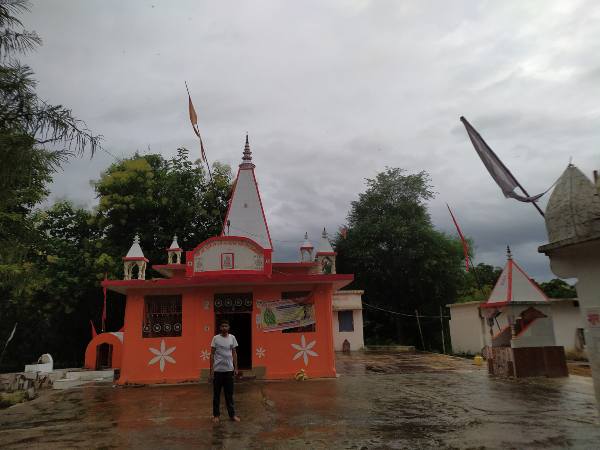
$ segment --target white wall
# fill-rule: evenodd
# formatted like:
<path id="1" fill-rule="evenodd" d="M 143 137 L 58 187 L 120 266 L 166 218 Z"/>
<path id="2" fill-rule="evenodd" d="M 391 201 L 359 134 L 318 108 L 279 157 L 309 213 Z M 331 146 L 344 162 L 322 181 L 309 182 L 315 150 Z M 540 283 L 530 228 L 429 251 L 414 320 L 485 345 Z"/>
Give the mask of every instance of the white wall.
<path id="1" fill-rule="evenodd" d="M 360 350 L 364 348 L 363 324 L 362 309 L 362 295 L 364 291 L 356 290 L 350 290 L 346 291 L 338 291 L 334 293 L 333 300 L 333 316 L 332 320 L 334 347 L 334 351 L 342 351 L 344 340 L 348 340 L 350 344 L 350 351 Z M 348 310 L 353 311 L 353 316 L 354 332 L 339 332 L 338 312 Z"/>
<path id="2" fill-rule="evenodd" d="M 194 272 L 215 271 L 221 271 L 221 255 L 224 253 L 232 253 L 234 256 L 234 270 L 254 270 L 259 271 L 264 270 L 264 257 L 261 249 L 254 245 L 242 240 L 236 241 L 229 240 L 225 241 L 220 241 L 216 240 L 207 244 L 198 250 L 194 255 Z"/>
<path id="3" fill-rule="evenodd" d="M 485 345 L 482 326 L 483 323 L 479 316 L 479 302 L 469 302 L 466 303 L 447 305 L 450 309 L 450 332 L 452 347 L 454 353 L 462 353 L 479 354 Z"/>
<path id="4" fill-rule="evenodd" d="M 568 300 L 563 300 L 553 301 L 551 307 L 552 315 L 554 319 L 554 331 L 557 344 L 563 346 L 566 351 L 576 351 L 576 328 L 584 328 L 584 323 L 579 306 L 573 300 Z"/>
<path id="5" fill-rule="evenodd" d="M 479 353 L 484 345 L 491 345 L 489 328 L 483 319 L 479 318 L 479 302 L 469 302 L 467 303 L 446 305 L 450 308 L 450 332 L 453 351 L 457 353 L 469 353 L 474 354 Z M 554 334 L 556 345 L 565 347 L 565 351 L 571 351 L 575 349 L 576 341 L 576 328 L 583 328 L 583 320 L 580 314 L 580 308 L 576 306 L 575 300 L 567 299 L 551 299 L 551 315 L 553 320 Z M 507 314 L 501 314 L 497 319 L 501 328 L 508 325 Z M 494 333 L 498 332 L 498 327 L 494 324 Z"/>

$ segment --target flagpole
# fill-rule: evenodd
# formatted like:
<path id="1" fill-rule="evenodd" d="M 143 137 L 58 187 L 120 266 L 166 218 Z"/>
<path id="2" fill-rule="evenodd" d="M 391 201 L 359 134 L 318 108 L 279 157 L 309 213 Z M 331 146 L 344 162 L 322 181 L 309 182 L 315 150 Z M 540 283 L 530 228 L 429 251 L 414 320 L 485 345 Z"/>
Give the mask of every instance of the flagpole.
<path id="1" fill-rule="evenodd" d="M 467 261 L 467 268 L 469 263 L 470 263 L 477 286 L 480 291 L 482 291 L 482 287 L 478 277 L 476 268 L 468 252 L 468 247 L 465 247 L 465 242 L 466 240 L 462 234 L 462 232 L 460 229 L 452 211 L 447 202 L 446 205 L 449 212 L 453 222 L 456 228 L 460 238 L 463 243 L 463 248 L 465 251 L 465 258 Z"/>
<path id="2" fill-rule="evenodd" d="M 541 216 L 545 218 L 545 214 L 537 204 L 537 203 L 535 200 L 531 202 L 541 215 Z M 515 179 L 517 185 L 523 192 L 527 197 L 531 197 L 530 196 L 528 193 L 519 182 Z M 508 172 L 511 173 L 511 177 L 512 175 L 512 173 L 505 167 Z"/>
<path id="3" fill-rule="evenodd" d="M 2 361 L 4 356 L 8 345 L 11 340 L 13 339 L 17 326 L 18 323 L 15 323 L 15 324 L 12 331 L 10 335 L 5 343 L 2 353 L 0 355 L 0 364 Z"/>
<path id="4" fill-rule="evenodd" d="M 201 150 L 201 155 L 206 165 L 209 176 L 211 183 L 214 183 L 209 163 L 204 150 L 203 143 L 198 127 L 193 124 L 194 130 L 197 135 L 199 139 Z M 191 99 L 191 97 L 187 83 L 187 81 L 184 81 L 188 95 L 188 98 Z"/>
<path id="5" fill-rule="evenodd" d="M 199 129 L 197 125 L 197 117 L 191 101 L 191 97 L 187 83 L 188 82 L 184 80 L 184 81 L 188 95 L 189 104 L 190 112 L 190 120 L 195 133 L 199 139 L 201 151 L 201 155 L 206 165 L 208 173 L 209 173 L 210 183 L 214 191 L 215 199 L 219 198 L 218 197 L 218 193 L 214 181 L 208 160 L 204 148 L 203 143 Z M 221 225 L 221 230 L 224 231 L 224 223 L 221 214 L 219 214 L 219 218 Z M 196 124 L 192 119 L 191 112 L 193 111 Z"/>

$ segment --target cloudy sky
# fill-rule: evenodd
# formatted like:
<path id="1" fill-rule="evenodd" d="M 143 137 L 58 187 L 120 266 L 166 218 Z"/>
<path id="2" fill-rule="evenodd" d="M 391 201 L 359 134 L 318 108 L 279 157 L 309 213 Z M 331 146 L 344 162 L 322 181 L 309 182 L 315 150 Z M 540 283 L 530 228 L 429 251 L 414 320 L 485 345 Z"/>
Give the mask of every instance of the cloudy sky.
<path id="1" fill-rule="evenodd" d="M 529 274 L 540 280 L 552 278 L 547 258 L 536 251 L 547 239 L 543 220 L 532 206 L 505 199 L 478 159 L 458 118 L 466 116 L 532 195 L 546 190 L 567 166 L 570 157 L 588 175 L 600 166 L 600 4 L 595 1 L 400 1 L 396 0 L 240 1 L 33 1 L 32 12 L 23 17 L 27 27 L 40 33 L 45 45 L 26 59 L 37 75 L 40 95 L 48 101 L 68 105 L 94 131 L 104 136 L 104 147 L 118 158 L 149 150 L 170 157 L 179 146 L 198 148 L 188 121 L 184 79 L 190 85 L 209 158 L 238 166 L 245 134 L 249 131 L 258 180 L 278 257 L 292 256 L 305 230 L 316 242 L 323 225 L 333 231 L 343 224 L 351 203 L 365 188 L 365 181 L 388 166 L 429 172 L 438 197 L 429 204 L 433 221 L 440 230 L 455 233 L 444 203 L 451 204 L 465 233 L 476 241 L 475 261 L 504 265 L 506 243 Z M 93 158 L 76 159 L 67 165 L 52 186 L 52 199 L 65 198 L 92 208 L 96 203 L 90 183 L 115 159 L 102 151 Z"/>

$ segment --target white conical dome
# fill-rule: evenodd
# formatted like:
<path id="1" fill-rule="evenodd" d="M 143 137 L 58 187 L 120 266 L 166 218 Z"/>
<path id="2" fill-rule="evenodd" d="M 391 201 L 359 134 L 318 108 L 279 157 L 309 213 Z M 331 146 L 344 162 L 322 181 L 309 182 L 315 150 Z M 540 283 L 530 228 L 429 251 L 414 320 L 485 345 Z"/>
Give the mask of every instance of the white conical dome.
<path id="1" fill-rule="evenodd" d="M 322 236 L 317 249 L 317 255 L 320 254 L 330 254 L 335 253 L 328 238 L 328 236 L 327 232 L 325 228 L 323 228 Z"/>
<path id="2" fill-rule="evenodd" d="M 246 237 L 256 242 L 264 248 L 269 249 L 273 248 L 254 171 L 255 166 L 252 162 L 252 158 L 247 136 L 242 162 L 239 166 L 239 170 L 237 175 L 224 224 L 223 235 Z"/>
<path id="3" fill-rule="evenodd" d="M 128 252 L 126 256 L 126 258 L 145 258 L 139 242 L 139 237 L 136 233 L 133 243 Z"/>
<path id="4" fill-rule="evenodd" d="M 303 249 L 313 249 L 314 247 L 308 238 L 308 233 L 305 233 L 304 241 L 300 248 Z"/>
<path id="5" fill-rule="evenodd" d="M 180 250 L 180 249 L 179 245 L 177 241 L 177 237 L 176 234 L 173 238 L 173 240 L 168 250 Z"/>

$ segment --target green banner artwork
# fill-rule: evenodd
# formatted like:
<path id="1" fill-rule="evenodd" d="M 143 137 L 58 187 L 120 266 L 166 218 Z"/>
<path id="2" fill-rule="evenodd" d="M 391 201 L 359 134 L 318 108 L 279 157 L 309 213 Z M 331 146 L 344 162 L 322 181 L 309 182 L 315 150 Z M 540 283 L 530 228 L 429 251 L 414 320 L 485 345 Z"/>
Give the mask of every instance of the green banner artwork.
<path id="1" fill-rule="evenodd" d="M 258 301 L 257 305 L 260 310 L 260 314 L 257 318 L 258 324 L 264 332 L 267 332 L 299 327 L 310 325 L 315 323 L 315 318 L 314 305 L 310 303 L 300 302 L 292 300 L 278 300 L 268 302 Z"/>

